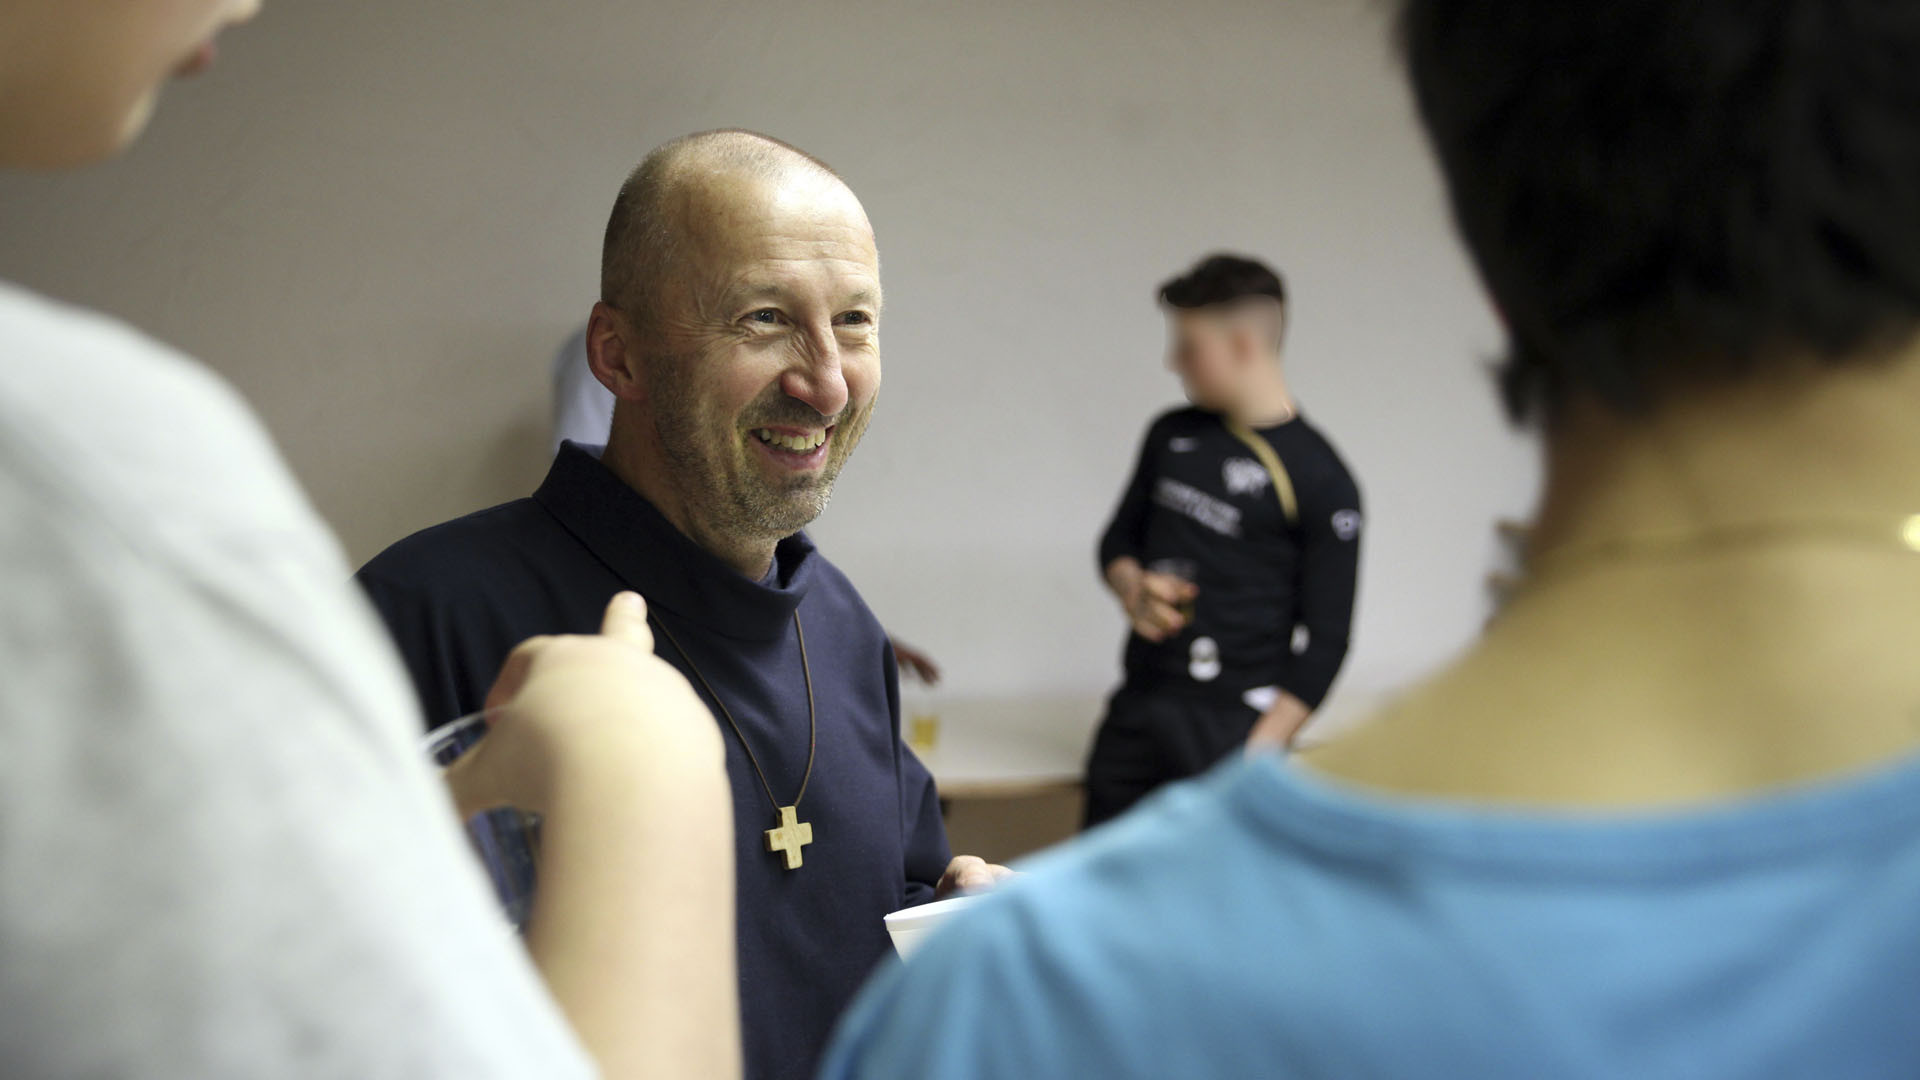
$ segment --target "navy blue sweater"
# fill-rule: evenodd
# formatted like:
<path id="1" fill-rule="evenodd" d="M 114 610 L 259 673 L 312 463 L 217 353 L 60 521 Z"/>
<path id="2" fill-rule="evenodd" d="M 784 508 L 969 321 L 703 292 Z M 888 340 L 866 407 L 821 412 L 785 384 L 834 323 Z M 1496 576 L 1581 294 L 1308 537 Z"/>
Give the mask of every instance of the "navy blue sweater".
<path id="1" fill-rule="evenodd" d="M 478 709 L 510 649 L 530 635 L 596 632 L 607 600 L 623 588 L 640 592 L 732 711 L 782 806 L 792 802 L 806 765 L 809 715 L 793 614 L 803 623 L 818 712 L 818 757 L 798 816 L 814 826 L 802 867 L 790 871 L 766 848 L 763 833 L 777 823 L 767 795 L 732 730 L 724 730 L 736 825 L 738 948 L 746 1075 L 752 1080 L 809 1078 L 835 1019 L 874 965 L 891 951 L 882 915 L 929 899 L 950 855 L 931 777 L 899 740 L 897 671 L 885 633 L 849 581 L 800 534 L 780 543 L 769 581 L 750 581 L 681 534 L 651 505 L 584 449 L 568 444 L 534 496 L 461 518 L 403 539 L 366 565 L 358 577 L 396 638 L 432 726 Z M 661 634 L 656 650 L 692 677 L 686 659 Z"/>

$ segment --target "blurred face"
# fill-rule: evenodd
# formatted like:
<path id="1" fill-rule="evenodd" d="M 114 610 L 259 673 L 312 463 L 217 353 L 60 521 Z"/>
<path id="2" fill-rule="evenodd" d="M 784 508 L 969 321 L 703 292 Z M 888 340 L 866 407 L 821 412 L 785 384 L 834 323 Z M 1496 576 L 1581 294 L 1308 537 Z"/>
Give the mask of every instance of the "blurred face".
<path id="1" fill-rule="evenodd" d="M 692 226 L 673 292 L 657 304 L 656 342 L 646 376 L 649 410 L 686 511 L 700 526 L 738 541 L 780 539 L 803 528 L 824 510 L 837 476 L 867 428 L 881 379 L 878 331 L 881 303 L 877 247 L 865 213 L 850 191 L 834 178 L 796 170 L 776 179 L 724 177 L 706 186 L 683 207 Z"/>
<path id="2" fill-rule="evenodd" d="M 260 0 L 0 0 L 0 41 L 12 42 L 0 58 L 0 165 L 44 168 L 85 164 L 118 152 L 144 128 L 161 85 L 172 75 L 195 73 L 212 61 L 212 39 L 227 26 L 252 17 Z"/>
<path id="3" fill-rule="evenodd" d="M 1181 379 L 1188 400 L 1204 410 L 1223 411 L 1230 407 L 1241 381 L 1244 346 L 1242 336 L 1232 320 L 1211 309 L 1169 309 L 1170 350 L 1169 365 Z"/>

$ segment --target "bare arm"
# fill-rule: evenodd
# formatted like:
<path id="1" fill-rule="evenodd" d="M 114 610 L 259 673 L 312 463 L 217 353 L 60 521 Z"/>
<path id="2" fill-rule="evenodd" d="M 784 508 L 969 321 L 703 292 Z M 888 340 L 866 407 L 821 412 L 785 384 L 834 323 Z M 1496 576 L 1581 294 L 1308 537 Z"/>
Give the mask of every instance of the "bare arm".
<path id="1" fill-rule="evenodd" d="M 624 593 L 609 606 L 602 637 L 538 638 L 514 652 L 489 700 L 504 711 L 486 740 L 447 771 L 462 813 L 507 804 L 544 814 L 539 894 L 527 932 L 527 947 L 555 998 L 609 1080 L 644 1077 L 729 1078 L 741 1075 L 736 978 L 731 803 L 718 731 L 682 676 L 655 657 L 640 598 Z"/>

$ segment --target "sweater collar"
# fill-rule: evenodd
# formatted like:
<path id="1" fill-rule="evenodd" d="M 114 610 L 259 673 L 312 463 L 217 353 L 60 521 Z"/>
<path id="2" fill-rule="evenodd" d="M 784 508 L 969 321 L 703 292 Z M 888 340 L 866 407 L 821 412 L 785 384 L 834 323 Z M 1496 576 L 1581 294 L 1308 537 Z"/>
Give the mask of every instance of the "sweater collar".
<path id="1" fill-rule="evenodd" d="M 772 571 L 764 582 L 749 579 L 683 534 L 649 501 L 623 481 L 600 461 L 600 448 L 565 442 L 534 498 L 629 587 L 640 593 L 651 607 L 724 636 L 753 640 L 775 640 L 784 634 L 812 582 L 814 546 L 804 533 L 797 533 L 777 545 Z"/>

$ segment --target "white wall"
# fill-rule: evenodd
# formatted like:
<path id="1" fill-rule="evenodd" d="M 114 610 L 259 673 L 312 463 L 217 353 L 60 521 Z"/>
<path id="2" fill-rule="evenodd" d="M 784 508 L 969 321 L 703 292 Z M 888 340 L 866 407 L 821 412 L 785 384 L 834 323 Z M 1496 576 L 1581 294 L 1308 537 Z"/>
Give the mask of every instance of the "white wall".
<path id="1" fill-rule="evenodd" d="M 171 93 L 148 140 L 126 159 L 81 177 L 0 179 L 0 275 L 119 313 L 209 360 L 250 394 L 356 560 L 417 527 L 528 491 L 543 471 L 546 363 L 595 296 L 599 228 L 624 171 L 651 145 L 687 130 L 738 124 L 786 137 L 834 162 L 865 200 L 880 232 L 888 295 L 882 411 L 816 534 L 894 630 L 939 655 L 960 695 L 1093 693 L 1114 679 L 1121 627 L 1095 579 L 1091 551 L 1150 414 L 1176 400 L 1151 291 L 1158 281 L 1215 247 L 1255 252 L 1285 268 L 1296 298 L 1289 362 L 1300 397 L 1359 472 L 1371 517 L 1349 701 L 1426 668 L 1467 639 L 1485 612 L 1478 579 L 1491 551 L 1490 519 L 1525 510 L 1534 478 L 1530 450 L 1501 426 L 1482 365 L 1499 340 L 1449 229 L 1373 0 L 1194 0 L 1178 5 L 1117 0 L 790 0 L 784 3 L 449 0 L 270 0 L 259 23 L 231 35 L 219 70 Z"/>

